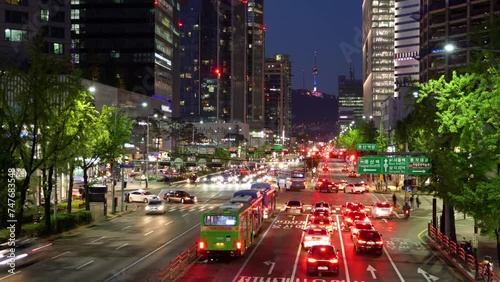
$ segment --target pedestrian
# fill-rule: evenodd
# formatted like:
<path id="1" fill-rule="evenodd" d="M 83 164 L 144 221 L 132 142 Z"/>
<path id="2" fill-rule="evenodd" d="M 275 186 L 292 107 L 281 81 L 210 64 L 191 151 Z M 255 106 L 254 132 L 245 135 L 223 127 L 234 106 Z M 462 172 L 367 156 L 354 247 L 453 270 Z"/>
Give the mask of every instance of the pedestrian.
<path id="1" fill-rule="evenodd" d="M 417 208 L 421 207 L 420 206 L 421 202 L 418 195 L 416 196 L 416 200 Z"/>
<path id="2" fill-rule="evenodd" d="M 410 205 L 412 210 L 414 207 L 414 198 L 412 194 L 410 198 L 409 201 L 410 199 Z"/>
<path id="3" fill-rule="evenodd" d="M 397 203 L 397 198 L 394 192 L 392 197 L 394 208 L 397 208 L 397 205 L 396 207 Z"/>

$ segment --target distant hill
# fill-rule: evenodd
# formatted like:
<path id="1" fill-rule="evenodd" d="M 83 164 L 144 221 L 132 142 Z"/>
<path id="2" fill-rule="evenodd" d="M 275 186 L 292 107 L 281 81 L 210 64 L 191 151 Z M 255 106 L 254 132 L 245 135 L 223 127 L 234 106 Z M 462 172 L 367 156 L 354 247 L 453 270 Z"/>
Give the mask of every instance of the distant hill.
<path id="1" fill-rule="evenodd" d="M 338 120 L 338 100 L 336 96 L 323 93 L 320 97 L 314 96 L 309 90 L 299 89 L 297 90 L 292 90 L 292 121 L 295 135 L 300 132 L 305 132 L 311 137 L 323 141 L 328 141 L 335 135 L 336 129 L 336 124 Z"/>

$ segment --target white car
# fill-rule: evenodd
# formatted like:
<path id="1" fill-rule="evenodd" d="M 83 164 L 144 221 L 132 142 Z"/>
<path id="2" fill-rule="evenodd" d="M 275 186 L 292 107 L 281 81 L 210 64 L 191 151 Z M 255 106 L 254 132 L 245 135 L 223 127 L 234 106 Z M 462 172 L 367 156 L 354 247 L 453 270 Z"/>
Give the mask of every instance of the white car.
<path id="1" fill-rule="evenodd" d="M 373 218 L 392 218 L 393 216 L 393 208 L 391 204 L 389 202 L 385 201 L 386 202 L 375 202 L 372 207 L 371 212 L 371 214 Z"/>
<path id="2" fill-rule="evenodd" d="M 131 192 L 128 196 L 128 201 L 131 202 L 142 202 L 147 203 L 151 200 L 156 200 L 160 199 L 158 196 L 147 191 L 138 190 L 138 191 Z"/>
<path id="3" fill-rule="evenodd" d="M 308 229 L 304 229 L 305 234 L 303 239 L 302 246 L 305 248 L 310 248 L 311 246 L 320 245 L 331 245 L 331 234 L 327 229 L 323 228 L 306 228 Z"/>
<path id="4" fill-rule="evenodd" d="M 360 193 L 364 194 L 366 189 L 364 185 L 360 183 L 353 184 L 351 183 L 352 184 L 347 184 L 344 189 L 344 193 Z"/>
<path id="5" fill-rule="evenodd" d="M 317 202 L 313 205 L 311 213 L 312 212 L 314 212 L 318 210 L 325 210 L 329 212 L 331 211 L 331 207 L 329 203 L 322 201 L 321 202 Z"/>

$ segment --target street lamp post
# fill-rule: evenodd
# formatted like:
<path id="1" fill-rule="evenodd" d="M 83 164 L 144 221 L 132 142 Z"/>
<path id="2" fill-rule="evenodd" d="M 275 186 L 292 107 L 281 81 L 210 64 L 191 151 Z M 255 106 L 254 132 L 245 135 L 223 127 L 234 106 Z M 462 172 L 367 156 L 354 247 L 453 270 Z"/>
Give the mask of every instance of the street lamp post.
<path id="1" fill-rule="evenodd" d="M 142 125 L 146 125 L 147 127 L 146 137 L 145 146 L 145 158 L 146 162 L 145 177 L 146 177 L 145 181 L 145 187 L 147 190 L 149 181 L 148 177 L 149 163 L 149 130 L 150 132 L 149 122 L 140 122 L 137 124 Z"/>

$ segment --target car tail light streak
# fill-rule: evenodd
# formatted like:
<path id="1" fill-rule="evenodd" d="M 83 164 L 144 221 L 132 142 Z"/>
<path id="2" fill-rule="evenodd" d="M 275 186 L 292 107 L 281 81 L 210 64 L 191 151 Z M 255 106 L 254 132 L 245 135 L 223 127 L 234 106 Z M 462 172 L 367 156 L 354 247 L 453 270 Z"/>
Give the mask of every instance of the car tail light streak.
<path id="1" fill-rule="evenodd" d="M 383 241 L 381 240 L 379 241 L 374 242 L 378 245 L 383 245 Z"/>
<path id="2" fill-rule="evenodd" d="M 236 247 L 239 251 L 242 247 L 242 243 L 239 241 L 237 241 L 236 243 Z"/>
<path id="3" fill-rule="evenodd" d="M 345 219 L 349 222 L 350 222 L 354 221 L 350 218 Z"/>
<path id="4" fill-rule="evenodd" d="M 199 243 L 199 249 L 201 250 L 205 249 L 205 242 L 201 241 Z"/>
<path id="5" fill-rule="evenodd" d="M 367 243 L 366 242 L 365 240 L 358 240 L 358 243 L 363 244 Z"/>
<path id="6" fill-rule="evenodd" d="M 338 259 L 336 258 L 332 258 L 334 259 L 330 259 L 329 262 L 332 263 L 338 263 Z"/>
<path id="7" fill-rule="evenodd" d="M 317 262 L 317 260 L 313 258 L 308 258 L 307 261 L 311 263 L 313 263 Z"/>
<path id="8" fill-rule="evenodd" d="M 305 240 L 312 240 L 312 236 L 305 236 Z"/>

